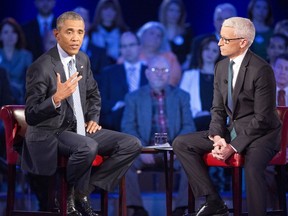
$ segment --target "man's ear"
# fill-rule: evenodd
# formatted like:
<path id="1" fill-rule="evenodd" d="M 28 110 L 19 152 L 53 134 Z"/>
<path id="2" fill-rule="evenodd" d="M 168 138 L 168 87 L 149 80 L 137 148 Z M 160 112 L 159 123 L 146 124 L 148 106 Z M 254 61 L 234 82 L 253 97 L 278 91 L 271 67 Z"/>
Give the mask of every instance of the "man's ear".
<path id="1" fill-rule="evenodd" d="M 243 48 L 247 47 L 248 45 L 248 41 L 246 39 L 242 39 L 240 43 L 240 47 Z"/>

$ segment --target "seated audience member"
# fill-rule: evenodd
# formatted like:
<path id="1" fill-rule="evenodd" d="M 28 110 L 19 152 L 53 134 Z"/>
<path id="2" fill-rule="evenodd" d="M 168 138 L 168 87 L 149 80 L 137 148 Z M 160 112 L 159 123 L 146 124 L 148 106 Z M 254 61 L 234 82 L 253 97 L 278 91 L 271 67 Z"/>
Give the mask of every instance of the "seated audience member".
<path id="1" fill-rule="evenodd" d="M 256 31 L 255 39 L 251 47 L 251 50 L 264 59 L 268 58 L 267 57 L 267 53 L 266 53 L 269 40 L 273 33 L 273 30 L 272 23 L 273 25 L 272 7 L 270 0 L 250 0 L 249 4 L 248 5 L 248 17 L 253 23 L 255 27 Z"/>
<path id="2" fill-rule="evenodd" d="M 280 148 L 281 123 L 277 114 L 275 100 L 276 94 L 276 86 L 274 73 L 270 65 L 263 59 L 248 49 L 253 42 L 255 34 L 255 28 L 253 24 L 249 19 L 240 17 L 231 17 L 223 22 L 221 29 L 221 38 L 218 43 L 222 55 L 227 57 L 216 64 L 214 76 L 214 90 L 211 114 L 211 120 L 208 131 L 204 131 L 177 136 L 172 144 L 175 154 L 183 166 L 188 177 L 189 183 L 195 197 L 204 197 L 207 201 L 197 210 L 196 215 L 218 215 L 229 216 L 228 208 L 213 185 L 213 183 L 209 177 L 207 167 L 204 163 L 203 158 L 203 154 L 210 152 L 217 159 L 221 161 L 227 160 L 233 153 L 238 152 L 245 156 L 245 163 L 244 167 L 245 175 L 248 215 L 259 216 L 266 215 L 266 202 L 267 188 L 264 173 L 269 162 Z M 186 216 L 195 215 L 193 214 L 187 214 Z"/>
<path id="3" fill-rule="evenodd" d="M 184 72 L 182 78 L 180 85 L 180 88 L 186 91 L 190 94 L 190 106 L 191 110 L 194 120 L 197 131 L 208 130 L 211 118 L 210 111 L 212 105 L 213 93 L 214 69 L 216 62 L 218 62 L 220 58 L 220 51 L 218 45 L 218 41 L 215 37 L 207 37 L 201 41 L 197 55 L 197 67 L 193 68 L 190 70 Z"/>
<path id="4" fill-rule="evenodd" d="M 127 93 L 138 89 L 139 87 L 148 83 L 145 73 L 146 66 L 140 61 L 140 47 L 139 40 L 136 34 L 131 32 L 125 32 L 121 35 L 120 42 L 120 51 L 123 58 L 124 62 L 120 64 L 110 65 L 112 66 L 105 67 L 101 73 L 101 81 L 99 84 L 102 100 L 102 106 L 100 118 L 100 122 L 103 127 L 114 130 L 118 131 L 122 130 L 120 128 L 123 112 L 125 105 L 124 98 Z"/>
<path id="5" fill-rule="evenodd" d="M 27 49 L 32 53 L 34 61 L 36 59 L 45 52 L 44 43 L 44 38 L 47 32 L 52 30 L 55 28 L 56 24 L 56 19 L 54 15 L 53 10 L 55 8 L 56 4 L 56 0 L 34 0 L 34 4 L 36 8 L 37 12 L 37 16 L 23 25 L 23 28 L 25 35 L 27 43 Z"/>
<path id="6" fill-rule="evenodd" d="M 237 16 L 237 11 L 235 7 L 232 4 L 228 3 L 223 3 L 216 6 L 214 11 L 213 20 L 215 31 L 207 34 L 201 35 L 194 37 L 192 44 L 191 57 L 190 68 L 198 67 L 197 66 L 197 53 L 202 40 L 207 37 L 211 37 L 211 36 L 215 37 L 215 39 L 219 40 L 220 38 L 220 34 L 221 26 L 224 20 L 231 17 Z"/>
<path id="7" fill-rule="evenodd" d="M 91 39 L 94 44 L 99 47 L 105 48 L 107 55 L 112 63 L 116 63 L 117 60 L 120 54 L 119 49 L 119 41 L 121 33 L 128 30 L 128 28 L 123 18 L 122 13 L 121 7 L 118 0 L 100 0 L 97 5 L 95 11 L 94 15 L 94 19 L 92 23 L 90 31 Z"/>
<path id="8" fill-rule="evenodd" d="M 74 9 L 74 11 L 82 16 L 84 20 L 85 24 L 85 31 L 86 33 L 84 37 L 82 45 L 80 49 L 82 51 L 88 55 L 91 63 L 91 69 L 93 73 L 94 77 L 99 84 L 101 82 L 101 78 L 100 73 L 102 69 L 103 68 L 108 65 L 112 63 L 106 54 L 106 52 L 105 48 L 104 48 L 94 45 L 89 34 L 90 30 L 91 23 L 90 22 L 90 17 L 89 10 L 86 9 L 82 7 L 78 7 Z"/>
<path id="9" fill-rule="evenodd" d="M 273 67 L 275 75 L 277 91 L 276 94 L 277 102 L 277 106 L 287 106 L 288 104 L 288 52 L 281 54 L 276 57 L 275 60 Z"/>
<path id="10" fill-rule="evenodd" d="M 288 51 L 288 37 L 284 36 L 286 35 L 281 34 L 277 33 L 279 34 L 274 34 L 270 37 L 269 42 L 267 49 L 267 55 L 268 59 L 267 60 L 271 65 L 272 66 L 274 65 L 276 57 L 279 55 Z"/>
<path id="11" fill-rule="evenodd" d="M 285 20 L 281 20 L 277 22 L 274 28 L 274 33 L 277 34 L 277 33 L 285 35 L 287 38 L 288 36 L 288 19 L 283 19 Z"/>
<path id="12" fill-rule="evenodd" d="M 137 34 L 140 39 L 141 48 L 141 52 L 140 57 L 144 62 L 148 62 L 150 59 L 154 58 L 159 55 L 165 57 L 170 63 L 170 70 L 171 68 L 170 75 L 169 84 L 173 86 L 177 86 L 181 79 L 182 74 L 181 67 L 175 55 L 171 50 L 167 37 L 165 27 L 161 23 L 152 21 L 146 23 L 138 30 Z"/>
<path id="13" fill-rule="evenodd" d="M 57 169 L 57 159 L 59 155 L 66 156 L 68 160 L 66 174 L 68 184 L 67 205 L 67 216 L 99 216 L 91 207 L 88 196 L 98 187 L 107 191 L 113 191 L 134 160 L 139 154 L 141 150 L 141 143 L 137 138 L 130 135 L 105 129 L 98 124 L 101 106 L 101 99 L 97 84 L 92 73 L 88 56 L 79 50 L 85 33 L 83 17 L 71 10 L 60 15 L 57 19 L 57 26 L 54 32 L 58 44 L 41 56 L 28 68 L 26 78 L 26 97 L 25 116 L 28 125 L 22 152 L 21 166 L 24 171 L 45 179 L 54 175 Z M 92 170 L 92 163 L 95 158 L 96 154 L 108 156 L 98 169 Z M 74 41 L 74 46 L 71 46 L 71 41 Z"/>
<path id="14" fill-rule="evenodd" d="M 11 18 L 5 18 L 0 24 L 0 67 L 2 67 L 6 70 L 11 87 L 13 89 L 12 93 L 14 98 L 16 99 L 15 104 L 24 104 L 25 86 L 25 78 L 26 70 L 32 62 L 32 56 L 31 52 L 25 49 L 25 40 L 23 32 L 21 27 L 15 19 Z"/>
<path id="15" fill-rule="evenodd" d="M 160 6 L 159 11 L 159 21 L 165 26 L 166 30 L 167 37 L 169 41 L 171 48 L 172 52 L 176 55 L 178 60 L 181 65 L 182 70 L 188 69 L 189 56 L 191 48 L 192 38 L 192 29 L 189 23 L 186 23 L 186 8 L 182 0 L 163 0 Z"/>
<path id="16" fill-rule="evenodd" d="M 186 134 L 195 131 L 195 128 L 190 109 L 189 100 L 189 94 L 178 88 L 169 85 L 169 79 L 171 67 L 167 59 L 162 56 L 156 56 L 148 60 L 148 67 L 145 72 L 150 85 L 144 86 L 133 92 L 126 95 L 125 100 L 125 107 L 121 126 L 123 132 L 136 136 L 141 140 L 143 146 L 147 146 L 154 145 L 154 133 L 159 132 L 167 132 L 168 136 L 168 142 L 172 142 L 175 137 L 180 134 Z M 133 216 L 147 216 L 148 212 L 144 209 L 138 179 L 137 171 L 146 167 L 155 168 L 163 164 L 162 154 L 141 154 L 135 161 L 128 171 L 126 175 L 127 203 L 128 208 L 133 208 L 134 212 Z M 175 204 L 177 213 L 175 216 L 184 214 L 184 211 L 187 206 L 187 199 L 188 183 L 182 168 L 177 200 Z"/>

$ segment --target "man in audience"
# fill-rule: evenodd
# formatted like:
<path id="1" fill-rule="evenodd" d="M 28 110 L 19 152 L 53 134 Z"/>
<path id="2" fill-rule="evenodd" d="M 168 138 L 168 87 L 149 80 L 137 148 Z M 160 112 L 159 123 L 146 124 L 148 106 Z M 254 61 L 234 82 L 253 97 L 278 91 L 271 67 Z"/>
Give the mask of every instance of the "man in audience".
<path id="1" fill-rule="evenodd" d="M 264 173 L 269 162 L 280 148 L 280 141 L 281 123 L 278 115 L 276 111 L 276 86 L 274 73 L 270 65 L 264 60 L 249 50 L 249 48 L 253 42 L 255 37 L 255 28 L 252 22 L 248 18 L 232 17 L 223 22 L 221 30 L 221 37 L 218 44 L 222 55 L 228 57 L 218 63 L 215 68 L 214 87 L 214 93 L 211 111 L 211 119 L 209 130 L 191 134 L 178 136 L 172 144 L 174 152 L 186 171 L 191 188 L 195 197 L 205 196 L 206 200 L 205 204 L 201 206 L 195 215 L 200 216 L 216 215 L 229 216 L 229 211 L 209 177 L 207 167 L 203 161 L 203 154 L 211 152 L 214 157 L 221 161 L 227 160 L 233 153 L 237 152 L 245 155 L 245 162 L 244 169 L 245 173 L 248 214 L 255 216 L 261 216 L 266 215 L 266 195 L 267 188 Z"/>
<path id="2" fill-rule="evenodd" d="M 103 127 L 118 131 L 120 131 L 121 122 L 124 106 L 125 108 L 124 98 L 127 93 L 138 89 L 139 87 L 148 83 L 145 73 L 146 66 L 142 64 L 139 58 L 140 52 L 140 46 L 138 38 L 134 33 L 130 32 L 125 32 L 121 35 L 120 42 L 120 51 L 124 61 L 122 64 L 118 64 L 106 67 L 101 73 L 101 82 L 99 83 L 102 99 L 102 107 L 101 111 L 100 122 Z"/>
<path id="3" fill-rule="evenodd" d="M 169 85 L 170 66 L 168 60 L 161 56 L 157 56 L 148 60 L 148 67 L 145 72 L 150 85 L 144 86 L 133 92 L 128 94 L 125 99 L 125 107 L 121 127 L 123 132 L 136 136 L 141 140 L 143 146 L 147 146 L 154 145 L 154 133 L 161 132 L 166 132 L 168 135 L 168 142 L 172 142 L 177 135 L 189 133 L 195 131 L 195 128 L 190 108 L 190 98 L 188 93 L 177 87 L 173 87 Z M 147 216 L 148 212 L 144 209 L 139 184 L 137 171 L 147 167 L 153 167 L 155 168 L 163 163 L 162 154 L 141 154 L 128 171 L 126 175 L 127 199 L 127 206 L 133 208 L 134 212 L 133 216 Z M 178 197 L 175 206 L 175 216 L 182 215 L 187 207 L 187 199 L 188 183 L 184 172 L 181 172 L 181 176 Z"/>
<path id="4" fill-rule="evenodd" d="M 232 4 L 228 3 L 224 3 L 217 5 L 214 11 L 213 20 L 215 31 L 211 33 L 197 36 L 193 40 L 191 52 L 191 60 L 190 67 L 196 67 L 197 65 L 197 53 L 200 47 L 201 41 L 206 38 L 211 36 L 216 38 L 218 41 L 220 38 L 220 34 L 221 26 L 224 20 L 231 17 L 237 16 L 237 11 L 235 7 Z"/>
<path id="5" fill-rule="evenodd" d="M 47 32 L 52 30 L 56 25 L 56 18 L 54 17 L 53 10 L 56 4 L 56 0 L 34 0 L 34 3 L 38 13 L 36 18 L 23 25 L 23 30 L 25 34 L 27 45 L 27 49 L 28 49 L 32 52 L 34 60 L 44 53 L 45 49 L 44 48 L 44 39 Z"/>

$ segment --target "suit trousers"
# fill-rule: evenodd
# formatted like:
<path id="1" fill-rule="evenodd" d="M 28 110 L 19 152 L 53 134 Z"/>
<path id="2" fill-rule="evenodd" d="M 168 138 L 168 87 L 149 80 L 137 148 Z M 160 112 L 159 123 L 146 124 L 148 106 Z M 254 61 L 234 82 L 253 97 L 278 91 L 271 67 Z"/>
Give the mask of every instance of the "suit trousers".
<path id="1" fill-rule="evenodd" d="M 151 164 L 153 165 L 143 163 L 140 157 L 137 158 L 134 162 L 130 169 L 127 171 L 126 176 L 126 180 L 127 202 L 127 206 L 142 206 L 143 208 L 143 201 L 141 195 L 141 191 L 138 178 L 139 178 L 137 171 L 142 169 L 149 168 L 157 170 L 159 170 L 159 166 L 162 172 L 164 172 L 164 165 L 163 154 L 159 154 L 153 155 L 155 159 L 155 164 Z M 175 201 L 175 208 L 179 207 L 183 207 L 188 205 L 188 181 L 184 171 L 182 167 L 179 163 L 180 162 L 176 160 L 175 162 L 174 160 L 174 168 L 176 169 L 180 169 L 180 180 L 179 185 L 178 194 Z"/>
<path id="2" fill-rule="evenodd" d="M 202 158 L 203 154 L 209 152 L 213 149 L 213 142 L 208 139 L 208 131 L 201 131 L 199 132 L 178 136 L 172 144 L 174 152 L 179 160 L 182 164 L 187 175 L 192 190 L 195 197 L 206 196 L 212 194 L 218 193 L 213 185 L 208 173 L 207 167 Z M 276 152 L 271 148 L 263 147 L 256 139 L 255 143 L 249 145 L 243 153 L 245 156 L 245 163 L 244 167 L 248 210 L 249 215 L 258 216 L 266 215 L 266 193 L 267 189 L 264 172 L 269 162 L 272 159 Z"/>
<path id="3" fill-rule="evenodd" d="M 135 137 L 122 133 L 104 129 L 91 134 L 87 133 L 86 136 L 83 136 L 71 131 L 64 131 L 59 136 L 60 143 L 58 149 L 59 149 L 59 153 L 64 155 L 69 156 L 67 167 L 67 179 L 68 183 L 74 185 L 76 191 L 87 195 L 94 191 L 96 186 L 108 191 L 112 191 L 116 186 L 121 178 L 125 173 L 134 160 L 141 152 L 141 145 L 139 140 Z M 102 165 L 95 170 L 92 170 L 92 163 L 96 155 L 97 154 L 108 157 L 103 163 Z"/>

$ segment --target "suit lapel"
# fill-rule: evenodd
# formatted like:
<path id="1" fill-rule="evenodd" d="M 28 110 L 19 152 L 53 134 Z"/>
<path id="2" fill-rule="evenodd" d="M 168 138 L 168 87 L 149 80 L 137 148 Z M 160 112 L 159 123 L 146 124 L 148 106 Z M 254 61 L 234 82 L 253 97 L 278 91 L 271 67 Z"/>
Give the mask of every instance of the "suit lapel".
<path id="1" fill-rule="evenodd" d="M 247 66 L 250 60 L 251 56 L 251 52 L 248 50 L 243 60 L 239 70 L 238 76 L 236 82 L 235 87 L 233 91 L 233 103 L 234 111 L 237 105 L 237 99 L 244 83 L 246 73 L 247 69 Z"/>

